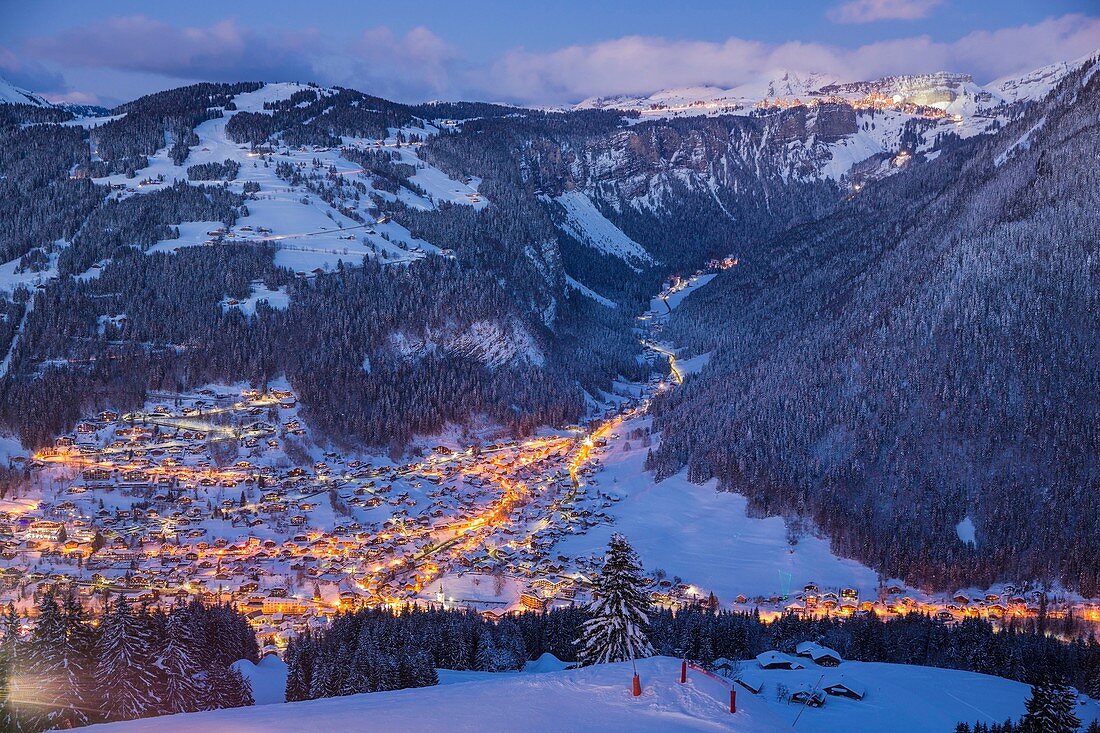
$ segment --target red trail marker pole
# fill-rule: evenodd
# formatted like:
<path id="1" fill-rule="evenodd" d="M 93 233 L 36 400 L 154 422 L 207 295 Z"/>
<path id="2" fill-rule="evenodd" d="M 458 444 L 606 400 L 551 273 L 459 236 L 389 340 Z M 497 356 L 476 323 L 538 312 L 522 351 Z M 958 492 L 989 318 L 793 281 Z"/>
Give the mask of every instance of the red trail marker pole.
<path id="1" fill-rule="evenodd" d="M 687 663 L 685 658 L 682 662 L 680 680 L 680 684 L 686 683 L 687 673 Z"/>
<path id="2" fill-rule="evenodd" d="M 730 713 L 733 714 L 737 713 L 736 706 L 736 690 L 731 688 L 730 691 Z"/>

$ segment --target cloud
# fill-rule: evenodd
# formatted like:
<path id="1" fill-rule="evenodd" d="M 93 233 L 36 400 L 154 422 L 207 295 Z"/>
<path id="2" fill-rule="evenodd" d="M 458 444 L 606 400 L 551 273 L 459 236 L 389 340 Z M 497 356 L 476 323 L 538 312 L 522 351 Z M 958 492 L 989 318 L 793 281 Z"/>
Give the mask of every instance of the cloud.
<path id="1" fill-rule="evenodd" d="M 380 94 L 393 90 L 401 90 L 404 94 L 419 97 L 444 94 L 453 91 L 464 58 L 459 50 L 425 27 L 419 26 L 398 37 L 389 27 L 378 27 L 365 30 L 349 45 L 350 57 L 344 75 L 349 86 L 368 85 L 365 90 Z"/>
<path id="2" fill-rule="evenodd" d="M 656 37 L 632 36 L 586 45 L 578 45 L 543 53 L 513 50 L 496 61 L 484 76 L 483 89 L 496 92 L 496 98 L 520 102 L 563 103 L 598 95 L 643 94 L 671 87 L 710 85 L 728 88 L 772 78 L 788 71 L 804 74 L 816 72 L 842 80 L 860 80 L 895 74 L 911 74 L 946 70 L 972 73 L 980 83 L 1005 75 L 1024 72 L 1057 61 L 1077 58 L 1095 51 L 1100 32 L 1100 18 L 1077 15 L 1068 15 L 1018 27 L 971 33 L 955 41 L 944 42 L 921 36 L 876 42 L 853 48 L 816 43 L 765 44 L 733 37 L 721 42 L 681 41 Z"/>
<path id="3" fill-rule="evenodd" d="M 298 80 L 350 86 L 381 95 L 395 95 L 402 99 L 444 95 L 450 91 L 461 56 L 458 50 L 425 27 L 417 27 L 400 36 L 385 27 L 367 29 L 351 39 L 324 38 L 315 30 L 264 32 L 229 19 L 205 26 L 175 26 L 145 15 L 109 18 L 90 25 L 28 40 L 23 47 L 27 54 L 66 68 L 92 68 L 162 76 L 185 81 Z"/>
<path id="4" fill-rule="evenodd" d="M 63 76 L 59 73 L 50 70 L 41 64 L 33 61 L 29 61 L 21 58 L 8 48 L 0 46 L 0 76 L 18 87 L 36 92 L 56 92 L 64 89 L 65 85 Z"/>
<path id="5" fill-rule="evenodd" d="M 593 96 L 648 93 L 671 87 L 710 85 L 727 88 L 774 79 L 789 70 L 801 75 L 814 72 L 845 81 L 943 70 L 969 72 L 980 82 L 1092 53 L 1100 36 L 1100 18 L 1077 14 L 1052 18 L 1030 25 L 975 32 L 953 41 L 938 41 L 926 35 L 880 41 L 855 47 L 803 42 L 769 43 L 734 37 L 719 42 L 671 39 L 658 36 L 630 36 L 536 52 L 519 47 L 477 63 L 426 26 L 399 33 L 385 27 L 351 30 L 338 37 L 312 30 L 262 31 L 230 19 L 204 26 L 175 26 L 144 16 L 106 18 L 98 23 L 28 40 L 15 51 L 32 61 L 21 61 L 10 51 L 0 48 L 0 73 L 34 91 L 76 95 L 50 67 L 59 68 L 81 88 L 120 95 L 170 86 L 166 79 L 181 81 L 299 80 L 346 86 L 400 101 L 472 98 L 528 104 L 565 104 Z M 934 0 L 855 0 L 840 8 L 856 5 L 882 13 L 916 12 L 914 6 L 930 7 Z"/>
<path id="6" fill-rule="evenodd" d="M 836 23 L 853 24 L 867 23 L 885 20 L 914 20 L 926 17 L 932 9 L 941 4 L 943 0 L 851 0 L 829 10 L 828 17 Z"/>
<path id="7" fill-rule="evenodd" d="M 27 51 L 37 57 L 65 66 L 103 68 L 157 74 L 182 79 L 230 80 L 261 79 L 306 79 L 312 74 L 312 66 L 303 62 L 304 54 L 314 50 L 319 40 L 317 34 L 309 30 L 268 34 L 245 28 L 231 19 L 203 27 L 191 26 L 175 26 L 143 15 L 112 18 L 93 24 L 31 39 L 26 43 Z"/>
<path id="8" fill-rule="evenodd" d="M 106 102 L 98 95 L 93 93 L 82 91 L 73 90 L 61 93 L 54 92 L 44 93 L 42 96 L 54 104 L 61 104 L 65 103 L 83 105 L 94 105 L 113 106 L 110 102 Z"/>

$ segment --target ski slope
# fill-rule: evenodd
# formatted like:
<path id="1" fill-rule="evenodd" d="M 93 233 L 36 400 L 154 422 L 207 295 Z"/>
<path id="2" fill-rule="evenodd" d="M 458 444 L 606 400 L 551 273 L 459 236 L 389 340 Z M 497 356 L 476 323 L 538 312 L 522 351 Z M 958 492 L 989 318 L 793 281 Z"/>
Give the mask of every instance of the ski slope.
<path id="1" fill-rule="evenodd" d="M 677 575 L 698 586 L 700 596 L 712 591 L 722 598 L 787 595 L 811 582 L 830 587 L 854 587 L 870 591 L 877 586 L 876 572 L 858 562 L 833 555 L 828 540 L 807 533 L 794 545 L 789 544 L 786 526 L 782 517 L 754 518 L 747 515 L 747 499 L 739 494 L 718 491 L 716 479 L 697 486 L 687 480 L 685 471 L 657 483 L 643 467 L 648 448 L 637 440 L 613 440 L 611 450 L 603 456 L 604 467 L 597 477 L 599 490 L 621 498 L 606 511 L 614 517 L 614 524 L 595 527 L 583 535 L 568 536 L 556 548 L 568 555 L 602 555 L 613 532 L 623 533 L 634 546 L 647 570 L 664 569 L 670 577 Z M 617 432 L 622 435 L 649 425 L 649 418 L 624 422 Z"/>
<path id="2" fill-rule="evenodd" d="M 741 733 L 769 733 L 790 728 L 801 707 L 776 700 L 775 686 L 783 683 L 793 690 L 804 682 L 812 685 L 823 673 L 823 669 L 761 672 L 766 683 L 758 696 L 739 689 L 737 714 L 729 714 L 727 686 L 692 672 L 687 684 L 679 684 L 680 661 L 665 656 L 637 661 L 644 692 L 638 699 L 630 696 L 631 665 L 627 662 L 573 670 L 532 673 L 443 673 L 446 683 L 433 687 L 180 715 L 89 727 L 89 733 L 328 733 L 332 731 L 378 731 L 476 733 L 483 731 L 537 733 L 652 733 L 737 731 Z M 958 721 L 998 722 L 1022 715 L 1029 688 L 1020 683 L 974 673 L 899 665 L 846 662 L 829 674 L 841 674 L 865 684 L 868 694 L 860 701 L 830 696 L 822 709 L 805 708 L 795 730 L 813 733 L 856 733 L 886 730 L 950 732 Z M 1086 722 L 1100 715 L 1096 702 L 1077 707 L 1077 714 Z"/>
<path id="3" fill-rule="evenodd" d="M 403 188 L 396 194 L 371 187 L 372 176 L 358 165 L 341 156 L 341 148 L 293 147 L 276 145 L 269 165 L 247 145 L 235 143 L 226 135 L 226 124 L 239 112 L 270 113 L 263 104 L 286 98 L 307 86 L 295 83 L 270 83 L 258 90 L 234 96 L 235 110 L 226 110 L 223 117 L 203 122 L 194 128 L 199 140 L 181 166 L 174 165 L 167 146 L 148 158 L 149 165 L 131 178 L 119 173 L 95 181 L 124 187 L 116 196 L 142 195 L 187 178 L 188 166 L 232 160 L 241 165 L 235 180 L 228 183 L 230 189 L 240 193 L 246 180 L 260 184 L 260 191 L 246 203 L 250 214 L 224 235 L 224 241 L 242 243 L 266 241 L 276 245 L 275 263 L 303 274 L 335 270 L 338 264 L 357 265 L 367 256 L 392 263 L 406 262 L 440 252 L 439 248 L 410 234 L 408 230 L 392 220 L 376 221 L 368 211 L 369 198 L 365 196 L 357 211 L 365 222 L 357 221 L 339 212 L 301 186 L 294 186 L 275 175 L 275 163 L 283 162 L 305 167 L 305 171 L 335 171 L 335 175 L 363 181 L 370 191 L 389 201 L 399 198 L 411 207 L 428 210 L 445 201 L 481 209 L 490 203 L 477 189 L 480 180 L 457 181 L 418 158 L 415 145 L 398 145 L 396 129 L 383 141 L 349 137 L 342 138 L 343 147 L 387 151 L 417 170 L 410 180 L 427 192 L 427 199 Z M 180 238 L 157 243 L 150 251 L 173 251 L 182 247 L 209 244 L 212 231 L 222 226 L 216 222 L 186 222 L 180 225 Z M 404 129 L 400 132 L 425 136 L 439 132 L 427 123 L 423 128 Z M 188 181 L 193 185 L 223 185 L 222 181 Z M 140 183 L 162 177 L 163 183 Z M 331 90 L 314 88 L 320 94 L 331 94 Z"/>
<path id="4" fill-rule="evenodd" d="M 577 240 L 594 248 L 603 253 L 620 258 L 638 272 L 640 265 L 648 265 L 654 262 L 646 250 L 617 227 L 601 213 L 588 196 L 579 191 L 569 191 L 551 199 L 561 206 L 564 216 L 557 225 L 565 232 Z"/>

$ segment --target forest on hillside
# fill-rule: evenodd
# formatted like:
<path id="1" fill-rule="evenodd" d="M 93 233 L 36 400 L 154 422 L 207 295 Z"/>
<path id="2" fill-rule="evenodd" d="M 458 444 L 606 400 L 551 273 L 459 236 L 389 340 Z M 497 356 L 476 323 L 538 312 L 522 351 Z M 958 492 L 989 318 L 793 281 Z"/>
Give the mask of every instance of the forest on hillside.
<path id="1" fill-rule="evenodd" d="M 842 555 L 858 558 L 884 573 L 938 588 L 985 584 L 1006 578 L 1037 578 L 1094 596 L 1100 593 L 1100 418 L 1100 258 L 1098 254 L 1100 183 L 1094 162 L 1100 77 L 1081 71 L 1067 77 L 1050 100 L 992 138 L 969 141 L 912 170 L 869 187 L 829 217 L 789 230 L 685 303 L 670 324 L 670 338 L 697 353 L 712 352 L 710 367 L 654 407 L 664 439 L 647 464 L 662 478 L 686 466 L 692 481 L 718 476 L 724 488 L 746 494 L 757 512 L 812 517 Z M 954 528 L 968 516 L 977 528 L 977 546 L 962 542 Z"/>

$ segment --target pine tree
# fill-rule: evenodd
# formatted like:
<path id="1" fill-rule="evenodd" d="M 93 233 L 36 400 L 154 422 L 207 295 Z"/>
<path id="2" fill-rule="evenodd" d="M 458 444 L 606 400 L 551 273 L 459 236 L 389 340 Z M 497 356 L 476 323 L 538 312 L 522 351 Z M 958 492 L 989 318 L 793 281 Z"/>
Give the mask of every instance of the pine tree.
<path id="1" fill-rule="evenodd" d="M 238 669 L 234 667 L 217 664 L 207 673 L 207 684 L 206 688 L 207 702 L 205 707 L 209 709 L 232 708 L 250 706 L 254 704 L 251 686 Z"/>
<path id="2" fill-rule="evenodd" d="M 305 635 L 291 640 L 287 647 L 286 658 L 288 673 L 285 695 L 285 699 L 289 702 L 311 699 L 312 679 L 316 656 L 316 649 L 311 635 L 308 631 Z"/>
<path id="3" fill-rule="evenodd" d="M 21 697 L 26 696 L 31 717 L 35 719 L 39 728 L 44 729 L 58 727 L 62 710 L 65 706 L 63 686 L 64 670 L 65 626 L 60 609 L 52 592 L 47 592 L 39 601 L 37 619 L 31 634 L 28 649 L 27 675 Z"/>
<path id="4" fill-rule="evenodd" d="M 632 548 L 621 534 L 615 534 L 611 539 L 603 568 L 596 581 L 595 598 L 589 609 L 593 617 L 583 624 L 579 641 L 579 661 L 584 665 L 621 661 L 650 656 L 654 653 L 648 638 L 648 622 L 649 604 L 643 588 L 640 564 Z"/>
<path id="5" fill-rule="evenodd" d="M 20 665 L 23 651 L 23 644 L 20 638 L 19 620 L 15 612 L 13 604 L 9 603 L 2 625 L 3 635 L 0 641 L 0 730 L 7 732 L 16 733 L 26 730 L 20 711 L 18 696 L 19 691 L 12 688 L 12 684 Z"/>
<path id="6" fill-rule="evenodd" d="M 142 618 L 136 616 L 128 603 L 120 597 L 102 619 L 102 629 L 96 652 L 97 660 L 97 679 L 111 682 L 104 695 L 103 712 L 108 720 L 129 720 L 147 715 L 157 710 L 154 698 L 155 676 L 151 663 L 150 641 Z"/>
<path id="7" fill-rule="evenodd" d="M 58 728 L 72 728 L 93 723 L 94 711 L 98 706 L 95 697 L 95 686 L 91 678 L 92 656 L 94 638 L 92 629 L 87 621 L 84 609 L 74 593 L 70 592 L 66 597 L 62 607 L 62 621 L 65 640 L 63 650 L 63 675 L 60 681 L 62 692 L 59 699 L 63 704 L 58 720 Z"/>
<path id="8" fill-rule="evenodd" d="M 1096 639 L 1091 633 L 1085 649 L 1084 668 L 1084 693 L 1095 700 L 1100 701 L 1100 643 Z"/>
<path id="9" fill-rule="evenodd" d="M 204 706 L 204 689 L 200 677 L 202 669 L 197 660 L 197 644 L 190 614 L 177 608 L 169 617 L 157 666 L 159 670 L 160 709 L 163 714 L 169 714 L 201 710 Z"/>
<path id="10" fill-rule="evenodd" d="M 1026 702 L 1026 713 L 1022 722 L 1023 729 L 1031 733 L 1076 733 L 1081 721 L 1074 715 L 1075 697 L 1071 689 L 1063 683 L 1044 681 L 1032 686 L 1031 696 Z"/>

